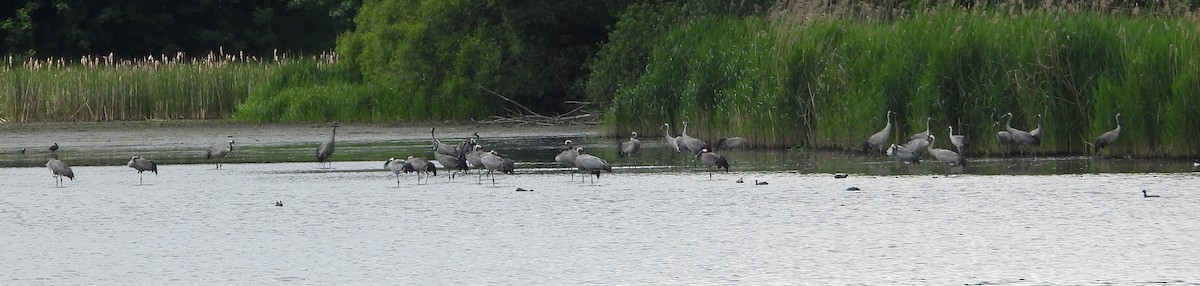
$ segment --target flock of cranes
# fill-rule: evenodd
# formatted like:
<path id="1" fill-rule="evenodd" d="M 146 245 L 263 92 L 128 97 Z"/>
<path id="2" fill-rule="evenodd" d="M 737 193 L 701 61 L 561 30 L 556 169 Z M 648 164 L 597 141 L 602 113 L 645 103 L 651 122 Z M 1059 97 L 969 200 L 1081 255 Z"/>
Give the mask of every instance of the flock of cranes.
<path id="1" fill-rule="evenodd" d="M 953 166 L 963 166 L 966 162 L 964 155 L 972 143 L 966 136 L 954 133 L 953 126 L 948 127 L 948 138 L 957 151 L 933 147 L 939 136 L 932 134 L 931 118 L 926 119 L 926 130 L 908 137 L 908 141 L 902 144 L 891 143 L 894 111 L 888 110 L 885 116 L 886 123 L 883 129 L 868 137 L 862 144 L 863 151 L 877 150 L 883 152 L 897 161 L 906 164 L 919 163 L 922 156 L 928 155 L 943 163 Z M 486 176 L 495 184 L 495 173 L 513 173 L 516 167 L 515 162 L 494 150 L 484 151 L 478 132 L 454 145 L 445 143 L 436 136 L 436 128 L 430 128 L 433 159 L 446 170 L 453 170 L 447 180 L 453 180 L 458 174 L 468 172 L 472 169 L 479 169 L 478 180 L 480 184 Z M 718 154 L 717 150 L 743 148 L 748 144 L 746 139 L 741 137 L 720 138 L 714 146 L 702 140 L 688 135 L 688 123 L 684 122 L 680 136 L 672 136 L 670 124 L 664 123 L 662 127 L 666 145 L 677 153 L 687 155 L 711 170 L 730 170 L 730 163 L 725 157 Z M 572 168 L 571 177 L 573 182 L 575 172 L 594 176 L 593 183 L 605 172 L 612 172 L 612 166 L 607 160 L 588 153 L 583 147 L 575 146 L 573 140 L 565 140 L 565 149 L 555 156 L 554 162 L 565 168 Z M 416 173 L 417 184 L 421 184 L 422 178 L 428 183 L 428 177 L 437 175 L 438 168 L 431 160 L 409 155 L 406 159 L 389 158 L 384 164 L 384 168 L 394 173 L 399 187 L 401 173 Z M 1013 113 L 1006 113 L 1001 118 L 1008 117 L 1002 130 L 997 131 L 996 140 L 1003 145 L 1013 145 L 1019 148 L 1029 148 L 1039 145 L 1044 135 L 1039 114 L 1037 127 L 1029 132 L 1011 127 Z M 56 143 L 49 148 L 53 156 L 45 165 L 53 174 L 57 182 L 56 186 L 62 187 L 63 178 L 74 180 L 75 175 L 69 165 L 58 159 L 56 153 L 60 146 Z M 328 140 L 320 144 L 315 153 L 319 168 L 328 168 L 336 146 L 336 131 L 339 126 L 335 121 Z M 226 157 L 235 149 L 235 141 L 231 140 L 225 145 L 214 146 L 206 150 L 205 158 L 214 162 L 216 169 L 220 169 Z M 1093 149 L 1097 152 L 1117 142 L 1121 133 L 1120 114 L 1115 117 L 1116 127 L 1096 138 Z M 133 156 L 126 165 L 139 172 L 139 184 L 142 184 L 142 172 L 149 171 L 157 174 L 157 163 L 139 156 Z M 619 145 L 617 154 L 622 157 L 632 156 L 639 152 L 642 144 L 637 132 L 632 132 L 630 138 Z M 1194 166 L 1194 171 L 1200 171 L 1200 160 Z M 992 127 L 998 126 L 1000 121 L 994 121 Z"/>
<path id="2" fill-rule="evenodd" d="M 867 138 L 862 144 L 863 151 L 881 150 L 899 162 L 906 164 L 919 163 L 921 157 L 926 154 L 930 155 L 940 162 L 953 166 L 963 166 L 965 162 L 964 155 L 971 145 L 970 140 L 966 136 L 954 134 L 953 125 L 948 128 L 950 141 L 957 151 L 946 149 L 933 148 L 937 136 L 930 133 L 931 123 L 931 117 L 927 117 L 927 129 L 922 132 L 912 135 L 906 143 L 900 144 L 890 143 L 893 125 L 892 116 L 895 112 L 888 110 L 885 116 L 887 121 L 883 129 Z M 1011 124 L 1013 116 L 1012 112 L 1001 115 L 1001 119 L 1007 117 L 1003 130 L 996 131 L 996 142 L 1006 146 L 1015 146 L 1020 149 L 1025 150 L 1032 147 L 1039 146 L 1044 135 L 1042 127 L 1042 114 L 1037 114 L 1037 127 L 1030 131 L 1026 131 L 1014 128 Z M 1094 142 L 1093 152 L 1097 153 L 1106 147 L 1115 144 L 1119 138 L 1121 130 L 1120 119 L 1121 113 L 1115 116 L 1116 127 L 1098 136 Z M 1000 121 L 993 121 L 993 128 L 1000 125 Z"/>
<path id="3" fill-rule="evenodd" d="M 411 155 L 404 159 L 388 158 L 383 167 L 396 175 L 397 187 L 401 185 L 400 173 L 416 173 L 417 184 L 428 183 L 428 177 L 438 175 L 438 167 L 435 161 L 446 171 L 453 170 L 446 178 L 451 181 L 459 174 L 468 172 L 472 169 L 479 169 L 478 182 L 482 183 L 485 178 L 491 179 L 494 186 L 496 173 L 512 174 L 517 166 L 513 160 L 502 156 L 496 150 L 484 151 L 478 132 L 454 144 L 447 144 L 437 137 L 436 128 L 430 128 L 433 161 Z M 573 144 L 573 140 L 565 140 L 565 149 L 554 158 L 554 162 L 563 167 L 572 169 L 572 182 L 576 172 L 593 176 L 592 184 L 604 173 L 613 171 L 613 166 L 607 160 L 586 152 L 584 148 Z M 675 138 L 669 134 L 670 125 L 665 123 L 667 144 L 678 153 L 686 154 L 705 166 L 723 169 L 728 173 L 730 166 L 728 160 L 717 153 L 703 140 L 688 136 L 686 121 L 681 136 Z M 56 143 L 48 149 L 53 153 L 46 166 L 53 174 L 57 181 L 56 187 L 61 187 L 63 178 L 74 180 L 75 175 L 69 165 L 58 159 L 57 152 L 60 146 Z M 336 149 L 336 131 L 339 126 L 335 121 L 329 139 L 321 143 L 316 150 L 315 157 L 319 168 L 330 168 L 330 160 Z M 212 161 L 219 170 L 222 166 L 225 158 L 235 150 L 236 142 L 231 140 L 226 144 L 211 147 L 205 151 L 205 159 Z M 146 170 L 157 174 L 158 168 L 154 161 L 134 155 L 126 165 L 139 173 L 139 185 L 143 182 L 142 175 Z M 642 144 L 637 132 L 632 132 L 631 137 L 618 146 L 619 156 L 624 157 L 633 156 L 641 150 Z M 740 148 L 746 145 L 746 139 L 739 137 L 721 138 L 716 148 L 727 149 Z"/>

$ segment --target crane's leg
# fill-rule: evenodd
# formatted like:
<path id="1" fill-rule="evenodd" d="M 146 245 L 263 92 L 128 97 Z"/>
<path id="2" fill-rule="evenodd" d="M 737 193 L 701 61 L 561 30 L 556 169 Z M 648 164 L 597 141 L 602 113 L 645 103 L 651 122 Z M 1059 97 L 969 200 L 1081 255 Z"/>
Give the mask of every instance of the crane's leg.
<path id="1" fill-rule="evenodd" d="M 142 185 L 143 183 L 143 175 L 142 177 L 143 173 L 141 172 L 139 172 L 139 185 Z"/>

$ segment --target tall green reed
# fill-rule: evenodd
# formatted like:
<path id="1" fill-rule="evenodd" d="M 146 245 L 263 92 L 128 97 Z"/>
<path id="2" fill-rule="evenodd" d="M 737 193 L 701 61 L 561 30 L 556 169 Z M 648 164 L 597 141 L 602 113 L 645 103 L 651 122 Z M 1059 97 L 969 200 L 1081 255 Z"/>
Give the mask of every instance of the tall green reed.
<path id="1" fill-rule="evenodd" d="M 1036 128 L 1036 114 L 1043 114 L 1046 136 L 1041 145 L 1025 151 L 1052 154 L 1085 154 L 1096 136 L 1115 127 L 1112 117 L 1122 112 L 1122 137 L 1110 152 L 1143 156 L 1189 156 L 1198 154 L 1193 142 L 1199 140 L 1200 110 L 1193 95 L 1200 91 L 1197 76 L 1200 53 L 1193 14 L 1175 12 L 1159 14 L 1093 10 L 1073 6 L 1027 8 L 1016 5 L 968 9 L 941 6 L 890 12 L 854 7 L 822 7 L 834 17 L 805 17 L 809 14 L 778 12 L 766 17 L 703 19 L 671 30 L 654 50 L 644 75 L 634 84 L 619 88 L 605 119 L 608 133 L 623 134 L 631 130 L 652 133 L 664 122 L 692 121 L 690 135 L 709 138 L 748 134 L 761 146 L 782 147 L 855 148 L 883 126 L 886 110 L 899 112 L 893 142 L 925 129 L 925 117 L 932 117 L 932 133 L 944 137 L 948 126 L 971 137 L 984 152 L 1004 152 L 1008 148 L 995 143 L 992 123 L 1011 111 L 1013 127 L 1025 130 Z M 938 140 L 939 147 L 948 148 L 948 140 Z"/>
<path id="2" fill-rule="evenodd" d="M 95 57 L 85 56 L 77 60 L 58 58 L 18 62 L 10 57 L 0 69 L 0 120 L 24 122 L 43 121 L 93 121 L 171 119 L 204 119 L 223 118 L 231 115 L 237 104 L 246 97 L 254 85 L 263 81 L 278 68 L 280 63 L 291 61 L 286 56 L 278 55 L 269 59 L 215 52 L 199 57 L 191 57 L 181 53 L 169 56 L 163 55 L 134 59 L 119 59 L 112 55 Z M 327 61 L 335 60 L 332 55 L 320 55 Z"/>

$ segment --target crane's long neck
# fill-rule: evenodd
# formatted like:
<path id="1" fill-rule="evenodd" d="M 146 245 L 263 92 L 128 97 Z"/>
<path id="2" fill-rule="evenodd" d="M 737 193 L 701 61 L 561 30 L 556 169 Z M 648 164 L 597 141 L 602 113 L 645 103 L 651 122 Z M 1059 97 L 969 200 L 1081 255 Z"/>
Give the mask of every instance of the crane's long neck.
<path id="1" fill-rule="evenodd" d="M 886 117 L 885 131 L 890 131 L 892 126 L 892 114 L 893 113 L 889 112 Z"/>
<path id="2" fill-rule="evenodd" d="M 681 136 L 687 137 L 688 136 L 687 133 L 688 123 L 684 121 Z"/>
<path id="3" fill-rule="evenodd" d="M 670 132 L 670 128 L 668 124 L 664 124 L 664 128 L 666 137 L 669 139 L 674 138 L 671 134 Z"/>
<path id="4" fill-rule="evenodd" d="M 333 127 L 333 128 L 330 140 L 331 142 L 335 140 L 336 134 L 336 130 L 337 126 Z"/>
<path id="5" fill-rule="evenodd" d="M 234 144 L 235 143 L 231 142 L 229 144 L 229 149 L 231 152 L 234 148 Z"/>
<path id="6" fill-rule="evenodd" d="M 1120 118 L 1120 114 L 1118 114 L 1115 118 L 1117 125 L 1115 129 L 1115 130 L 1119 130 L 1121 129 Z"/>
<path id="7" fill-rule="evenodd" d="M 931 117 L 927 117 L 927 128 L 926 133 L 928 134 L 930 130 L 931 126 Z"/>
<path id="8" fill-rule="evenodd" d="M 1011 121 L 1013 117 L 1013 116 L 1009 115 L 1008 118 L 1006 122 L 1006 129 L 1014 129 L 1011 126 Z"/>

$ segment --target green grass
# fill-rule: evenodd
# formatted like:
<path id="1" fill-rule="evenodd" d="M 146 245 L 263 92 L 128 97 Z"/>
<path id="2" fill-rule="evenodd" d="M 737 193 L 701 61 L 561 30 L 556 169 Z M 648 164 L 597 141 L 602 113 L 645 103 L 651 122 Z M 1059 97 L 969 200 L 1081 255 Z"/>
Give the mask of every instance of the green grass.
<path id="1" fill-rule="evenodd" d="M 933 117 L 932 131 L 944 139 L 949 125 L 973 138 L 984 152 L 1000 152 L 991 123 L 1008 111 L 1014 114 L 1013 126 L 1027 131 L 1036 127 L 1035 115 L 1044 114 L 1045 140 L 1032 151 L 1045 154 L 1086 154 L 1096 136 L 1115 127 L 1113 116 L 1122 112 L 1122 134 L 1112 153 L 1168 157 L 1196 156 L 1200 110 L 1195 94 L 1200 94 L 1199 41 L 1192 14 L 1138 16 L 1080 9 L 1007 10 L 1002 8 L 930 8 L 888 17 L 889 21 L 870 20 L 862 15 L 804 18 L 799 14 L 776 13 L 771 16 L 703 19 L 672 28 L 652 51 L 644 74 L 632 84 L 618 88 L 605 117 L 605 131 L 619 136 L 635 130 L 647 135 L 660 133 L 662 122 L 692 122 L 691 136 L 706 138 L 745 136 L 763 147 L 857 148 L 863 140 L 883 127 L 886 109 L 899 112 L 893 142 L 925 129 L 925 117 Z M 948 140 L 939 140 L 939 147 L 949 148 Z"/>
<path id="2" fill-rule="evenodd" d="M 286 59 L 265 60 L 234 55 L 211 54 L 203 58 L 192 59 L 180 54 L 175 57 L 151 57 L 135 60 L 120 60 L 110 57 L 84 57 L 77 61 L 62 59 L 36 60 L 20 63 L 9 61 L 0 68 L 0 120 L 24 122 L 51 121 L 101 121 L 167 119 L 204 119 L 223 118 L 232 114 L 237 103 L 246 98 L 255 85 L 266 80 Z"/>

